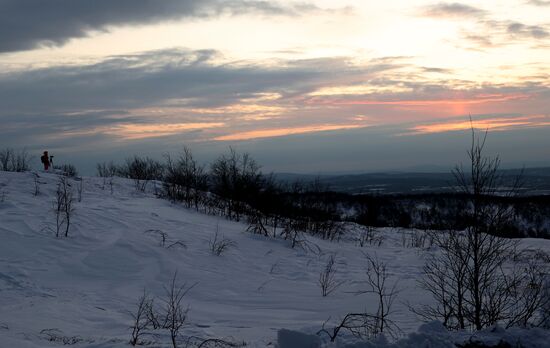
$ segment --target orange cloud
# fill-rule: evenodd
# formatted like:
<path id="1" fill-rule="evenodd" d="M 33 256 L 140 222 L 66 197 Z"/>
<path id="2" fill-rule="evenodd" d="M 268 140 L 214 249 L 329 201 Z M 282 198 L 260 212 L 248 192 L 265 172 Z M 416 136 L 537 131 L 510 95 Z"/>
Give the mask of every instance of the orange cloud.
<path id="1" fill-rule="evenodd" d="M 225 125 L 225 123 L 206 123 L 189 123 L 167 124 L 149 124 L 145 125 L 139 124 L 130 124 L 117 126 L 116 128 L 107 130 L 104 133 L 117 135 L 126 140 L 132 140 L 141 139 L 171 135 L 179 133 L 183 131 L 211 128 L 221 127 Z"/>
<path id="2" fill-rule="evenodd" d="M 388 101 L 366 100 L 347 100 L 337 101 L 330 104 L 345 105 L 391 105 L 414 106 L 421 106 L 462 105 L 483 104 L 481 103 L 498 102 L 528 99 L 530 95 L 522 94 L 512 94 L 508 95 L 502 94 L 485 94 L 469 99 L 445 99 L 423 100 L 404 100 Z"/>
<path id="3" fill-rule="evenodd" d="M 221 141 L 243 140 L 247 140 L 259 138 L 276 137 L 298 134 L 338 130 L 360 128 L 368 127 L 366 125 L 351 124 L 347 125 L 321 125 L 287 128 L 267 129 L 242 132 L 221 136 L 214 138 L 214 140 Z"/>
<path id="4" fill-rule="evenodd" d="M 550 125 L 550 117 L 543 115 L 532 115 L 527 116 L 508 118 L 493 118 L 480 120 L 468 121 L 462 121 L 439 123 L 416 126 L 412 128 L 410 133 L 402 135 L 419 134 L 425 134 L 447 132 L 454 131 L 467 130 L 472 127 L 476 129 L 486 129 L 495 131 L 512 129 L 524 127 L 544 127 Z"/>

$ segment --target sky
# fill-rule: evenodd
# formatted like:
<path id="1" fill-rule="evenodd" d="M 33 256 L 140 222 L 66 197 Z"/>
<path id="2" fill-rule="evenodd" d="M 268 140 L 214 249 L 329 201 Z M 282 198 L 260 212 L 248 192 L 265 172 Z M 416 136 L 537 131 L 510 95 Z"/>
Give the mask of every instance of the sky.
<path id="1" fill-rule="evenodd" d="M 99 161 L 120 161 L 135 154 L 160 158 L 167 153 L 176 154 L 184 145 L 190 147 L 198 159 L 207 163 L 230 147 L 252 154 L 266 171 L 310 173 L 342 173 L 396 170 L 444 170 L 465 160 L 472 125 L 477 132 L 488 130 L 487 155 L 499 155 L 504 166 L 550 166 L 550 0 L 517 0 L 441 2 L 428 0 L 299 0 L 50 0 L 0 0 L 0 147 L 25 148 L 37 157 L 46 149 L 60 162 L 74 164 L 84 172 L 91 173 Z"/>

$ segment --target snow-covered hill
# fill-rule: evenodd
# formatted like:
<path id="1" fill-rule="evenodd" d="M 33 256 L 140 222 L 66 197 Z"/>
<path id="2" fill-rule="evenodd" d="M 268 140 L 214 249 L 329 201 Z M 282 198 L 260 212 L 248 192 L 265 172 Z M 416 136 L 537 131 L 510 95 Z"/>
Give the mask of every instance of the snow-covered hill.
<path id="1" fill-rule="evenodd" d="M 416 285 L 423 263 L 423 254 L 419 249 L 403 247 L 403 232 L 387 229 L 379 231 L 384 237 L 383 245 L 359 247 L 354 241 L 331 242 L 310 238 L 321 252 L 292 249 L 287 241 L 270 239 L 247 233 L 245 224 L 199 213 L 155 196 L 151 185 L 148 193 L 137 193 L 131 180 L 115 178 L 112 194 L 101 178 L 83 177 L 82 201 L 76 203 L 68 238 L 54 236 L 55 216 L 52 207 L 59 176 L 51 173 L 37 173 L 41 193 L 35 196 L 35 173 L 16 173 L 0 172 L 0 347 L 46 347 L 72 343 L 76 346 L 97 347 L 128 347 L 132 312 L 144 290 L 156 297 L 164 297 L 165 289 L 176 272 L 178 283 L 196 284 L 183 299 L 189 306 L 187 325 L 182 330 L 182 335 L 247 342 L 249 347 L 275 347 L 278 330 L 283 328 L 314 333 L 329 318 L 335 320 L 350 312 L 376 311 L 376 298 L 368 294 L 356 295 L 358 291 L 365 290 L 366 253 L 388 263 L 392 282 L 398 282 L 399 294 L 391 317 L 405 333 L 415 332 L 422 323 L 407 308 L 408 304 L 428 303 L 431 298 Z M 319 276 L 330 254 L 336 255 L 336 280 L 345 282 L 333 293 L 323 298 L 318 282 Z M 217 231 L 235 244 L 218 257 L 211 252 L 209 243 Z M 147 338 L 154 347 L 170 346 L 166 334 L 159 330 L 159 336 Z M 523 245 L 550 249 L 549 240 L 525 240 Z M 167 236 L 164 247 L 159 230 Z M 71 179 L 75 194 L 78 183 Z"/>

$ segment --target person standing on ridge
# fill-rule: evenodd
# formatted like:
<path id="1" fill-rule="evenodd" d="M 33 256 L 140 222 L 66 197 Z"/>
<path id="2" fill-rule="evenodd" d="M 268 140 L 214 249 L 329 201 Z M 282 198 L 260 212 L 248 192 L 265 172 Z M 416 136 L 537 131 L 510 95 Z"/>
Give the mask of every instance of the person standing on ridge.
<path id="1" fill-rule="evenodd" d="M 43 155 L 41 157 L 41 162 L 42 162 L 44 166 L 44 170 L 47 171 L 49 169 L 50 163 L 50 156 L 48 155 L 48 151 L 44 151 Z"/>

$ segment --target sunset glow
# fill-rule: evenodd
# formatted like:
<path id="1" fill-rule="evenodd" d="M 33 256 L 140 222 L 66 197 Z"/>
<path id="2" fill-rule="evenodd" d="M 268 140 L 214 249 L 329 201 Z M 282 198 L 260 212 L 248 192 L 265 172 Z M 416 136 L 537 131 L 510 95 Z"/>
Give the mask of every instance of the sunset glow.
<path id="1" fill-rule="evenodd" d="M 320 126 L 315 126 L 291 128 L 269 129 L 244 132 L 217 137 L 213 140 L 221 141 L 242 140 L 246 140 L 271 137 L 278 137 L 299 134 L 318 132 L 341 130 L 349 129 L 362 128 L 367 127 L 364 125 L 318 125 Z"/>
<path id="2" fill-rule="evenodd" d="M 416 134 L 437 133 L 455 131 L 468 130 L 472 128 L 483 131 L 483 130 L 498 131 L 521 128 L 522 127 L 544 127 L 550 125 L 550 116 L 534 115 L 534 116 L 503 118 L 494 118 L 481 120 L 449 122 L 436 124 L 422 125 L 416 126 L 411 129 L 411 134 Z"/>
<path id="3" fill-rule="evenodd" d="M 186 131 L 223 127 L 225 123 L 188 123 L 186 124 L 165 124 L 143 125 L 122 125 L 113 129 L 109 129 L 102 131 L 106 134 L 112 134 L 127 140 L 146 139 L 144 138 L 159 137 L 177 134 Z"/>

